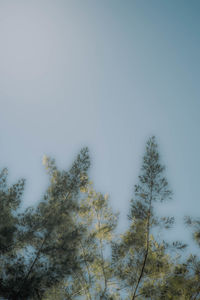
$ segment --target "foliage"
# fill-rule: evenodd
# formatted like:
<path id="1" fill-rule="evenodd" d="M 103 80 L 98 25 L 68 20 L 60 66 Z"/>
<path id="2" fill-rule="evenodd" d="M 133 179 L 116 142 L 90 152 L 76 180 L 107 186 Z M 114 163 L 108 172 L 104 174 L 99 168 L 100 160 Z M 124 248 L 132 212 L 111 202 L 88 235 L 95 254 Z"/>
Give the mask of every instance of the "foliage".
<path id="1" fill-rule="evenodd" d="M 170 272 L 171 266 L 171 262 L 169 257 L 166 253 L 166 243 L 155 241 L 153 234 L 153 229 L 158 226 L 168 228 L 173 224 L 174 217 L 157 217 L 155 210 L 155 203 L 164 201 L 171 198 L 172 193 L 168 187 L 168 183 L 163 173 L 165 168 L 160 163 L 160 159 L 155 138 L 153 137 L 148 140 L 142 166 L 138 184 L 134 188 L 134 198 L 131 202 L 131 208 L 129 216 L 130 223 L 130 227 L 121 237 L 118 243 L 113 245 L 113 259 L 116 264 L 115 274 L 120 282 L 120 287 L 128 291 L 129 299 L 142 299 L 156 296 L 157 290 L 157 286 L 161 285 L 164 279 L 166 273 Z"/>
<path id="2" fill-rule="evenodd" d="M 61 297 L 59 294 L 61 290 L 65 290 L 64 295 L 67 299 L 86 299 L 90 300 L 95 299 L 115 299 L 117 294 L 114 290 L 112 279 L 113 279 L 113 273 L 111 260 L 111 256 L 109 255 L 111 243 L 114 237 L 114 233 L 117 223 L 117 214 L 114 214 L 108 204 L 108 195 L 103 195 L 100 193 L 95 192 L 91 182 L 82 190 L 82 198 L 79 206 L 78 223 L 81 228 L 84 228 L 84 233 L 83 237 L 79 242 L 79 250 L 78 254 L 79 262 L 79 268 L 73 272 L 71 279 L 63 283 L 62 287 L 58 288 L 57 299 L 63 299 L 63 294 Z"/>
<path id="3" fill-rule="evenodd" d="M 19 243 L 20 247 L 17 249 L 18 241 L 14 245 L 11 262 L 6 265 L 2 271 L 2 283 L 3 289 L 1 288 L 0 295 L 9 299 L 41 299 L 45 291 L 53 285 L 71 274 L 77 267 L 76 254 L 78 250 L 78 243 L 82 234 L 82 230 L 74 221 L 74 216 L 77 212 L 78 207 L 77 202 L 78 195 L 87 182 L 87 173 L 90 163 L 87 149 L 83 149 L 80 153 L 69 171 L 59 171 L 56 166 L 53 160 L 46 158 L 45 165 L 50 177 L 50 185 L 41 202 L 36 208 L 28 208 L 17 220 L 20 231 L 19 235 L 19 241 L 24 241 Z M 19 196 L 15 185 L 9 194 L 9 201 L 14 204 L 19 202 Z"/>
<path id="4" fill-rule="evenodd" d="M 58 170 L 54 160 L 45 156 L 43 162 L 49 176 L 49 186 L 42 199 L 37 206 L 28 208 L 24 212 L 20 212 L 20 204 L 22 200 L 25 181 L 22 179 L 9 187 L 7 180 L 7 169 L 3 169 L 0 174 L 0 295 L 1 299 L 18 300 L 32 299 L 54 300 L 93 300 L 148 299 L 157 300 L 200 299 L 200 261 L 198 257 L 192 254 L 186 259 L 180 259 L 181 255 L 175 256 L 171 250 L 175 248 L 177 252 L 183 251 L 186 245 L 176 241 L 170 244 L 156 236 L 157 229 L 170 229 L 174 223 L 174 217 L 160 216 L 156 213 L 157 203 L 171 199 L 172 194 L 164 173 L 165 168 L 160 162 L 160 157 L 155 138 L 151 137 L 147 142 L 138 183 L 134 188 L 134 193 L 128 217 L 130 222 L 129 228 L 119 236 L 117 229 L 118 214 L 113 212 L 109 202 L 109 196 L 95 191 L 93 185 L 88 179 L 88 172 L 90 161 L 87 147 L 81 150 L 69 171 Z M 187 217 L 185 222 L 193 229 L 193 238 L 200 247 L 200 220 Z"/>

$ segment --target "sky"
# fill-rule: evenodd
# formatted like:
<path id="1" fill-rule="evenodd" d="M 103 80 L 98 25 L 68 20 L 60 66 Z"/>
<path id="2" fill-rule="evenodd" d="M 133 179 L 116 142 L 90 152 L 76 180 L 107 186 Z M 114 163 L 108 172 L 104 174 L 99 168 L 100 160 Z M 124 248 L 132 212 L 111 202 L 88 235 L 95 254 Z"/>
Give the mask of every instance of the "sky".
<path id="1" fill-rule="evenodd" d="M 23 200 L 24 206 L 32 205 L 40 201 L 48 183 L 48 178 L 42 164 L 42 158 L 44 154 L 55 158 L 59 168 L 68 169 L 81 147 L 89 146 L 92 164 L 90 174 L 96 189 L 103 193 L 109 193 L 111 204 L 115 210 L 121 213 L 120 223 L 121 229 L 126 227 L 126 217 L 141 165 L 147 139 L 152 135 L 156 135 L 162 161 L 166 166 L 166 174 L 174 194 L 173 200 L 159 208 L 161 213 L 175 216 L 177 220 L 176 229 L 169 234 L 184 240 L 189 239 L 189 232 L 182 223 L 183 215 L 199 216 L 200 207 L 199 184 L 200 156 L 200 139 L 199 135 L 200 117 L 200 83 L 200 0 L 170 0 L 165 1 L 157 0 L 55 0 L 0 0 L 0 105 L 0 167 L 8 167 L 10 183 L 21 177 L 26 178 L 26 188 Z"/>

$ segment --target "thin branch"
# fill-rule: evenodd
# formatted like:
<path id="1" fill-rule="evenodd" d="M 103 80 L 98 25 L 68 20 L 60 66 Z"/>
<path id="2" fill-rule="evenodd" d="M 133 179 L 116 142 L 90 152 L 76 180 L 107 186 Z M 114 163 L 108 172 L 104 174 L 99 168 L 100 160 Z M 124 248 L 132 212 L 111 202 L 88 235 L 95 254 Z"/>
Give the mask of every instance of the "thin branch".
<path id="1" fill-rule="evenodd" d="M 25 276 L 23 280 L 22 279 L 22 284 L 21 284 L 19 289 L 16 295 L 17 296 L 19 295 L 24 285 L 28 279 L 37 261 L 38 260 L 43 247 L 49 235 L 47 234 L 44 238 L 42 243 L 36 255 L 35 259 L 34 259 L 28 272 Z"/>
<path id="2" fill-rule="evenodd" d="M 152 189 L 153 183 L 151 183 L 150 199 L 149 203 L 149 207 L 147 223 L 147 229 L 146 246 L 146 250 L 143 262 L 142 267 L 139 278 L 138 279 L 134 292 L 132 299 L 133 300 L 136 298 L 137 289 L 138 289 L 140 282 L 143 276 L 144 271 L 146 264 L 147 259 L 149 251 L 149 246 L 150 240 L 149 242 L 150 228 L 150 222 L 151 212 L 152 206 L 151 208 L 152 198 Z"/>

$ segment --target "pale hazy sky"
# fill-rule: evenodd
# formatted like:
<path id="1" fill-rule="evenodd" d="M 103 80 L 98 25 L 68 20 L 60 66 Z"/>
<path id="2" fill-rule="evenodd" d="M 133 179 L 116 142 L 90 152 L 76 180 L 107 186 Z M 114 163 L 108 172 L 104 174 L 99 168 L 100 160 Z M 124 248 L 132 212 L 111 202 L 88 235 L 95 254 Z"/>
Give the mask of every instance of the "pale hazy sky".
<path id="1" fill-rule="evenodd" d="M 199 134 L 200 116 L 200 0 L 169 0 L 165 1 L 157 0 L 55 0 L 29 0 L 0 0 L 0 125 L 0 165 L 9 167 L 10 181 L 20 177 L 28 178 L 24 199 L 25 205 L 30 205 L 39 200 L 46 187 L 47 179 L 42 164 L 42 156 L 46 154 L 54 157 L 61 168 L 67 168 L 82 146 L 89 146 L 91 155 L 92 165 L 90 173 L 97 190 L 110 194 L 113 207 L 122 212 L 121 227 L 128 211 L 129 203 L 137 178 L 146 140 L 152 134 L 156 135 L 163 161 L 167 167 L 167 175 L 174 194 L 174 200 L 162 210 L 178 218 L 177 230 L 181 239 L 188 235 L 180 220 L 186 214 L 197 216 L 200 211 L 199 181 L 200 159 L 200 139 Z"/>

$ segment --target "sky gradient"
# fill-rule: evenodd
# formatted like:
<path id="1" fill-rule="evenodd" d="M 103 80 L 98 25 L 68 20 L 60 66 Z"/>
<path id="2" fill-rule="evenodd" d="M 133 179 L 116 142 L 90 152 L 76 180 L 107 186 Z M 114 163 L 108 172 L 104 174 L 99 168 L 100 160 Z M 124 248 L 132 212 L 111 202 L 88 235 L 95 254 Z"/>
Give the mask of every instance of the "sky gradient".
<path id="1" fill-rule="evenodd" d="M 187 239 L 189 235 L 181 220 L 186 213 L 198 217 L 200 210 L 199 181 L 200 159 L 200 140 L 199 136 L 200 118 L 200 83 L 200 1 L 170 0 L 166 1 L 154 0 L 108 0 L 66 0 L 15 1 L 0 0 L 0 36 L 1 40 L 0 55 L 0 142 L 1 148 L 0 165 L 8 167 L 11 182 L 20 177 L 25 177 L 27 181 L 23 204 L 30 205 L 40 200 L 47 184 L 47 177 L 41 161 L 44 154 L 54 157 L 60 168 L 68 168 L 81 147 L 88 146 L 90 150 L 92 163 L 90 174 L 97 190 L 109 194 L 114 209 L 121 212 L 120 228 L 126 225 L 124 219 L 128 211 L 129 203 L 141 164 L 145 143 L 149 136 L 156 135 L 162 159 L 167 168 L 166 173 L 174 193 L 173 200 L 161 209 L 162 213 L 168 213 L 176 217 L 178 234 L 181 239 Z"/>

